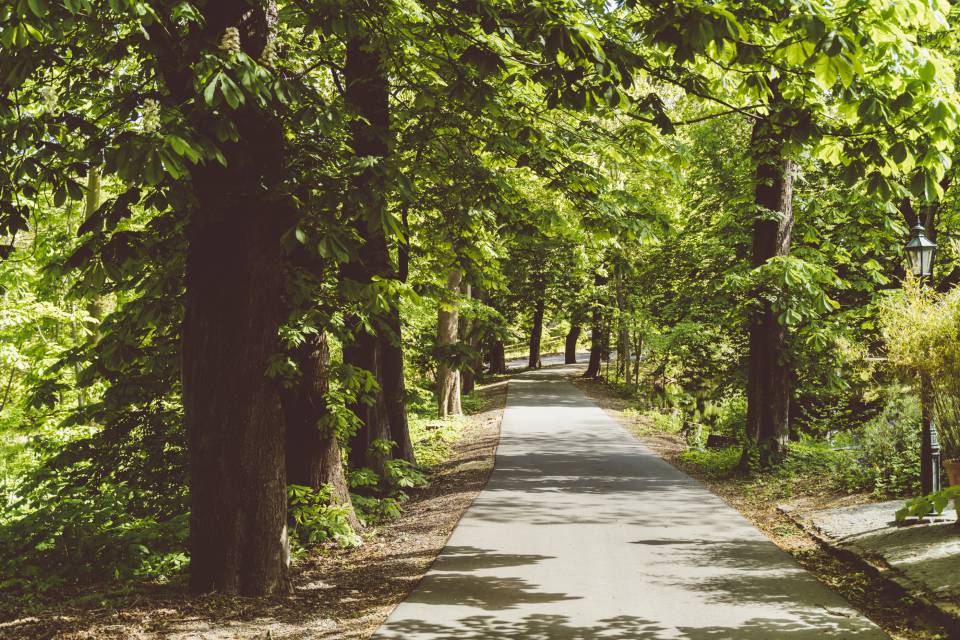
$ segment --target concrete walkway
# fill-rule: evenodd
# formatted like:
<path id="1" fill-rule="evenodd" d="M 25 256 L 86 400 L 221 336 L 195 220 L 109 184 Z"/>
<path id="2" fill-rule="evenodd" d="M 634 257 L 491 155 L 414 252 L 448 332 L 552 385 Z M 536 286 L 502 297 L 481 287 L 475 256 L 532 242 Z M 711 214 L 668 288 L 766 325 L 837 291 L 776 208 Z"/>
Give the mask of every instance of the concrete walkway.
<path id="1" fill-rule="evenodd" d="M 488 484 L 464 516 L 435 565 L 414 592 L 394 611 L 373 638 L 403 640 L 592 640 L 703 639 L 886 638 L 885 634 L 798 566 L 746 520 L 694 480 L 656 457 L 561 376 L 572 369 L 558 368 L 527 373 L 511 381 L 495 470 Z"/>

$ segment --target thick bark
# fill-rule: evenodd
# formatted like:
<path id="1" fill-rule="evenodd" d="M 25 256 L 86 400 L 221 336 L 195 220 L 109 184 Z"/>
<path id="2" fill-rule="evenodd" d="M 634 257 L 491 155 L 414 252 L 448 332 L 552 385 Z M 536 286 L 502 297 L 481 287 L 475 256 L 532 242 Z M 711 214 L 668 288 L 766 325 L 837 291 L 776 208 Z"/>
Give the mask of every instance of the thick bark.
<path id="1" fill-rule="evenodd" d="M 391 456 L 372 445 L 379 441 L 389 441 L 391 436 L 384 395 L 380 390 L 372 390 L 366 400 L 362 399 L 350 404 L 348 408 L 356 415 L 359 421 L 358 429 L 350 439 L 349 463 L 352 468 L 370 468 L 383 478 L 387 477 L 385 461 Z M 343 360 L 350 365 L 368 372 L 378 380 L 383 379 L 381 344 L 378 337 L 367 332 L 352 320 L 353 338 L 343 344 Z"/>
<path id="2" fill-rule="evenodd" d="M 762 467 L 776 462 L 785 449 L 789 433 L 789 415 L 791 370 L 786 360 L 787 329 L 779 322 L 770 302 L 764 301 L 760 309 L 750 318 L 749 335 L 749 365 L 747 389 L 747 413 L 746 434 L 747 440 L 741 465 L 749 465 L 755 446 Z M 773 220 L 769 215 L 754 221 L 752 259 L 753 266 L 760 266 L 772 258 L 789 254 L 793 221 L 792 199 L 794 166 L 792 161 L 781 157 L 778 150 L 774 153 L 764 152 L 757 158 L 755 200 L 757 205 L 778 214 Z M 755 149 L 766 142 L 771 134 L 762 122 L 754 127 L 752 143 Z"/>
<path id="3" fill-rule="evenodd" d="M 529 344 L 529 356 L 528 367 L 532 369 L 541 367 L 540 358 L 540 351 L 543 328 L 543 322 L 545 310 L 545 301 L 542 297 L 536 300 Z"/>
<path id="4" fill-rule="evenodd" d="M 325 399 L 329 384 L 328 370 L 329 350 L 326 334 L 312 336 L 296 350 L 294 356 L 301 376 L 292 388 L 284 389 L 281 395 L 286 425 L 286 478 L 288 484 L 305 486 L 317 489 L 329 484 L 333 501 L 349 507 L 348 517 L 352 527 L 359 529 L 360 525 L 353 508 L 336 435 L 332 429 L 321 424 L 322 418 L 328 414 Z"/>
<path id="5" fill-rule="evenodd" d="M 488 359 L 489 359 L 489 373 L 496 375 L 499 374 L 506 374 L 507 370 L 505 358 L 505 346 L 502 340 L 495 338 L 491 340 Z"/>
<path id="6" fill-rule="evenodd" d="M 189 446 L 191 513 L 191 589 L 195 592 L 216 591 L 249 595 L 278 593 L 287 591 L 286 507 L 283 417 L 276 387 L 264 375 L 271 357 L 279 350 L 277 335 L 282 318 L 280 296 L 282 263 L 280 245 L 282 231 L 275 205 L 258 193 L 239 197 L 231 185 L 256 184 L 248 175 L 241 179 L 227 179 L 233 172 L 210 163 L 202 173 L 220 173 L 200 190 L 199 207 L 190 221 L 187 267 L 186 307 L 183 328 L 183 401 Z"/>
<path id="7" fill-rule="evenodd" d="M 396 445 L 394 457 L 408 461 L 412 464 L 416 462 L 409 429 L 406 402 L 406 394 L 402 340 L 402 324 L 398 301 L 394 301 L 386 317 L 386 331 L 380 337 L 380 346 L 382 354 L 382 377 L 381 382 L 391 439 Z"/>
<path id="8" fill-rule="evenodd" d="M 582 326 L 579 324 L 572 324 L 567 334 L 565 341 L 565 364 L 575 364 L 577 361 L 576 357 L 577 353 L 577 344 L 582 331 Z"/>
<path id="9" fill-rule="evenodd" d="M 459 370 L 441 357 L 437 372 L 438 414 L 441 418 L 462 413 L 461 404 L 461 383 Z M 451 346 L 458 342 L 458 335 L 459 313 L 454 299 L 447 302 L 451 306 L 441 305 L 438 314 L 438 324 L 437 343 L 440 348 Z M 446 286 L 451 298 L 455 297 L 459 291 L 463 273 L 458 269 L 454 268 L 449 272 Z"/>
<path id="10" fill-rule="evenodd" d="M 381 54 L 362 38 L 354 37 L 348 41 L 346 49 L 345 80 L 345 104 L 356 117 L 350 124 L 350 146 L 357 157 L 386 158 L 389 152 L 389 85 L 382 66 Z M 349 459 L 352 467 L 369 467 L 385 478 L 385 461 L 390 455 L 371 447 L 377 440 L 392 440 L 385 393 L 388 388 L 395 391 L 396 387 L 384 382 L 385 370 L 395 370 L 396 361 L 383 353 L 383 340 L 366 329 L 359 318 L 347 318 L 350 338 L 344 341 L 343 362 L 367 371 L 375 377 L 378 387 L 367 401 L 354 403 L 350 408 L 359 418 L 360 424 L 357 433 L 351 438 Z M 352 178 L 345 204 L 345 208 L 362 243 L 357 255 L 342 267 L 342 277 L 366 287 L 372 287 L 374 280 L 390 277 L 390 257 L 382 222 L 386 201 L 386 182 L 385 169 L 382 162 L 365 168 Z M 379 318 L 381 325 L 389 325 L 389 318 Z"/>
<path id="11" fill-rule="evenodd" d="M 278 331 L 283 319 L 281 238 L 291 219 L 288 203 L 278 197 L 285 159 L 283 129 L 252 102 L 230 114 L 238 137 L 220 145 L 227 166 L 212 162 L 194 167 L 190 173 L 196 202 L 187 225 L 186 291 L 182 338 L 182 376 L 184 420 L 188 436 L 190 501 L 190 589 L 195 592 L 215 591 L 252 596 L 284 593 L 289 590 L 284 441 L 284 422 L 277 385 L 263 374 L 279 348 Z M 274 12 L 272 3 L 254 8 L 240 1 L 205 6 L 204 13 L 207 41 L 217 39 L 227 26 L 239 26 L 244 50 L 256 58 L 269 39 Z M 175 99 L 184 102 L 192 94 L 188 55 L 157 30 L 156 47 L 163 78 Z M 191 113 L 198 128 L 208 128 L 214 115 L 202 109 Z"/>

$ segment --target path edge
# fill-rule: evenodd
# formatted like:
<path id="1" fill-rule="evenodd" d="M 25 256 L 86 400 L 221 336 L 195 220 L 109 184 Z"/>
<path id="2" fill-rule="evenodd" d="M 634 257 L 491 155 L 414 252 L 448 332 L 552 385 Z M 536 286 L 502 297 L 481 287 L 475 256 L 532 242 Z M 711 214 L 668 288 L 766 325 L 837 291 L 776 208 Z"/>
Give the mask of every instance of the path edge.
<path id="1" fill-rule="evenodd" d="M 497 466 L 497 462 L 502 433 L 503 423 L 508 407 L 512 378 L 505 380 L 506 388 L 503 409 L 496 430 L 496 441 L 493 447 L 492 459 L 493 461 L 481 486 L 459 516 L 456 523 L 447 535 L 439 552 L 429 564 L 424 572 L 410 588 L 405 596 L 390 608 L 383 620 L 367 638 L 372 638 L 377 634 L 397 608 L 406 601 L 413 592 L 418 589 L 423 581 L 430 572 L 448 545 L 450 539 L 458 529 L 464 517 L 473 506 L 477 499 L 486 488 Z"/>

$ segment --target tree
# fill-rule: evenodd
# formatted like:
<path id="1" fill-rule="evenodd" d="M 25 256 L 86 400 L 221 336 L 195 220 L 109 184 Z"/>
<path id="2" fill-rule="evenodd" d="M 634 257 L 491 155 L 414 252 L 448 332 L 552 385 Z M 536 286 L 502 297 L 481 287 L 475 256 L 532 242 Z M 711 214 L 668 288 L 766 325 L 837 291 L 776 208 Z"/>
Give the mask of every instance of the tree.
<path id="1" fill-rule="evenodd" d="M 246 67 L 272 45 L 276 6 L 269 4 L 251 6 L 240 1 L 204 8 L 202 31 L 186 42 L 177 42 L 168 35 L 179 31 L 157 22 L 151 29 L 157 65 L 172 102 L 198 104 L 188 115 L 197 131 L 232 125 L 237 139 L 222 145 L 223 163 L 193 165 L 189 174 L 196 202 L 187 227 L 186 292 L 183 331 L 183 397 L 190 456 L 191 589 L 197 592 L 215 591 L 253 595 L 284 593 L 289 589 L 283 416 L 276 383 L 263 375 L 279 347 L 278 332 L 283 318 L 281 237 L 291 222 L 291 209 L 280 188 L 285 163 L 284 132 L 277 119 L 253 100 L 226 99 L 220 113 L 203 108 L 190 67 L 219 49 L 224 65 L 218 79 Z"/>
<path id="2" fill-rule="evenodd" d="M 747 387 L 748 406 L 746 432 L 748 439 L 760 446 L 760 463 L 766 465 L 782 456 L 787 444 L 791 393 L 791 373 L 787 360 L 786 328 L 778 319 L 771 302 L 763 301 L 760 308 L 750 317 L 749 340 L 749 369 Z M 758 120 L 754 126 L 751 141 L 755 149 L 756 176 L 755 199 L 757 206 L 772 213 L 759 215 L 754 223 L 752 263 L 755 267 L 761 267 L 771 259 L 787 255 L 789 251 L 794 220 L 793 209 L 793 186 L 795 167 L 791 160 L 783 157 L 781 148 L 763 148 L 773 136 L 769 131 L 770 123 Z M 748 464 L 751 457 L 750 448 L 744 450 L 744 464 Z"/>
<path id="3" fill-rule="evenodd" d="M 353 509 L 346 477 L 344 473 L 336 431 L 325 419 L 328 415 L 326 394 L 329 388 L 329 349 L 327 336 L 322 332 L 309 335 L 296 349 L 294 356 L 299 375 L 295 384 L 282 393 L 283 407 L 286 423 L 285 449 L 286 453 L 286 481 L 288 485 L 297 485 L 317 489 L 329 487 L 333 499 L 338 503 L 348 506 L 348 520 L 355 529 L 360 529 L 360 524 Z"/>
<path id="4" fill-rule="evenodd" d="M 463 273 L 457 268 L 452 268 L 449 272 L 446 283 L 447 294 L 452 298 L 442 302 L 438 314 L 437 346 L 439 350 L 437 377 L 438 415 L 442 418 L 452 415 L 462 415 L 461 400 L 461 374 L 456 364 L 449 360 L 457 354 L 451 350 L 455 349 L 459 339 L 458 334 L 459 316 L 456 299 L 459 293 Z"/>
<path id="5" fill-rule="evenodd" d="M 382 164 L 389 153 L 390 128 L 389 115 L 389 89 L 382 58 L 376 43 L 361 36 L 355 36 L 347 43 L 346 64 L 344 68 L 345 88 L 345 104 L 354 116 L 350 126 L 351 145 L 359 166 L 350 186 L 347 201 L 350 211 L 348 215 L 362 244 L 342 269 L 342 278 L 361 287 L 360 294 L 369 298 L 376 295 L 374 280 L 389 277 L 389 256 L 386 237 L 382 222 L 386 204 L 385 168 Z M 356 316 L 349 321 L 350 337 L 343 350 L 345 362 L 370 374 L 375 382 L 372 400 L 359 401 L 351 407 L 360 419 L 359 431 L 351 440 L 350 461 L 355 468 L 370 467 L 383 477 L 387 477 L 384 465 L 385 457 L 392 457 L 374 445 L 379 441 L 390 442 L 392 435 L 384 392 L 384 363 L 383 342 L 374 329 Z M 382 322 L 384 314 L 375 310 L 370 322 Z M 366 166 L 362 164 L 367 158 L 372 162 Z"/>

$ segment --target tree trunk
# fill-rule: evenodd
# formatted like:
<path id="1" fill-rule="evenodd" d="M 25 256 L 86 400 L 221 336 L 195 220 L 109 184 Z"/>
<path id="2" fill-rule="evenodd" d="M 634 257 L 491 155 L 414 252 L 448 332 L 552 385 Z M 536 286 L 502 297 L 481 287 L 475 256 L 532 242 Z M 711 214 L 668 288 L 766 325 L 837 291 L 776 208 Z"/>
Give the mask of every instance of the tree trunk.
<path id="1" fill-rule="evenodd" d="M 286 424 L 286 477 L 288 485 L 300 485 L 317 489 L 329 484 L 333 501 L 348 507 L 350 524 L 355 529 L 361 528 L 352 504 L 335 432 L 320 421 L 328 414 L 325 397 L 329 384 L 328 372 L 329 348 L 326 335 L 322 333 L 311 337 L 296 350 L 294 357 L 299 369 L 300 377 L 295 385 L 281 393 L 282 402 Z"/>
<path id="2" fill-rule="evenodd" d="M 236 140 L 220 144 L 227 166 L 212 161 L 192 168 L 191 177 L 196 204 L 190 212 L 187 228 L 186 289 L 182 339 L 182 376 L 184 421 L 188 437 L 190 501 L 190 589 L 195 592 L 215 591 L 253 596 L 285 593 L 289 590 L 285 471 L 284 422 L 277 385 L 264 374 L 279 348 L 278 332 L 284 317 L 281 293 L 283 264 L 281 240 L 291 221 L 289 202 L 281 198 L 285 137 L 281 127 L 251 101 L 230 115 L 236 129 Z M 274 5 L 254 7 L 238 2 L 206 6 L 204 25 L 213 39 L 227 26 L 240 26 L 243 49 L 251 56 L 258 57 L 269 39 Z M 168 44 L 157 44 L 164 77 L 174 96 L 192 96 L 186 65 Z M 219 116 L 198 109 L 195 124 L 199 128 L 212 126 L 208 119 Z"/>
<path id="3" fill-rule="evenodd" d="M 635 330 L 634 358 L 633 367 L 633 380 L 635 386 L 639 386 L 640 372 L 640 363 L 641 355 L 643 352 L 643 325 Z"/>
<path id="4" fill-rule="evenodd" d="M 476 374 L 483 367 L 477 344 L 478 340 L 475 321 L 465 318 L 461 315 L 459 329 L 461 339 L 471 348 L 471 360 L 468 366 L 463 368 L 460 373 L 461 383 L 461 394 L 465 395 L 470 393 L 475 389 Z M 461 292 L 467 300 L 473 297 L 473 286 L 469 283 L 461 283 Z"/>
<path id="5" fill-rule="evenodd" d="M 590 356 L 587 369 L 584 374 L 584 377 L 591 378 L 596 378 L 600 376 L 601 368 L 603 345 L 602 333 L 603 329 L 602 311 L 598 305 L 592 310 L 591 325 L 591 345 Z"/>
<path id="6" fill-rule="evenodd" d="M 91 165 L 88 170 L 84 208 L 84 220 L 88 220 L 97 210 L 100 206 L 102 201 L 101 176 L 99 168 Z M 96 343 L 100 337 L 99 327 L 104 315 L 103 301 L 98 296 L 88 303 L 87 310 L 90 319 L 87 323 L 87 327 L 90 333 L 90 343 Z"/>
<path id="7" fill-rule="evenodd" d="M 506 374 L 507 370 L 505 358 L 505 346 L 502 340 L 498 339 L 493 339 L 490 344 L 489 357 L 489 373 L 495 375 L 502 374 Z"/>
<path id="8" fill-rule="evenodd" d="M 385 461 L 393 454 L 370 446 L 379 441 L 390 441 L 393 436 L 389 421 L 386 396 L 387 389 L 396 392 L 398 380 L 385 383 L 385 370 L 397 375 L 395 354 L 385 357 L 382 339 L 367 330 L 360 318 L 347 319 L 350 337 L 344 342 L 343 355 L 345 363 L 365 370 L 375 377 L 378 388 L 372 391 L 368 402 L 352 403 L 351 410 L 359 417 L 360 425 L 350 444 L 350 463 L 354 468 L 369 467 L 386 479 Z M 349 39 L 346 47 L 345 82 L 345 103 L 349 111 L 356 116 L 350 123 L 350 145 L 357 158 L 387 158 L 389 151 L 390 124 L 389 119 L 389 85 L 382 66 L 381 54 L 360 36 Z M 390 277 L 390 257 L 382 222 L 386 205 L 387 180 L 385 163 L 379 162 L 366 167 L 352 178 L 345 204 L 345 210 L 363 244 L 356 255 L 340 269 L 342 277 L 358 284 L 369 293 L 376 280 Z M 373 318 L 373 325 L 389 326 L 392 320 L 387 317 Z"/>
<path id="9" fill-rule="evenodd" d="M 437 372 L 438 398 L 438 414 L 441 418 L 462 413 L 461 404 L 461 385 L 459 370 L 448 361 L 446 354 L 441 354 Z M 460 269 L 454 268 L 449 272 L 447 280 L 447 289 L 452 299 L 448 301 L 442 301 L 438 314 L 438 326 L 437 343 L 440 348 L 448 347 L 458 342 L 458 328 L 459 314 L 456 303 L 455 297 L 459 292 L 462 275 Z"/>
<path id="10" fill-rule="evenodd" d="M 529 344 L 529 356 L 528 367 L 532 369 L 540 368 L 541 364 L 540 359 L 540 349 L 542 337 L 544 313 L 545 313 L 545 301 L 542 297 L 536 300 L 531 333 Z"/>
<path id="11" fill-rule="evenodd" d="M 597 273 L 594 275 L 594 285 L 597 290 L 591 315 L 591 343 L 590 356 L 588 366 L 583 376 L 587 378 L 598 378 L 601 373 L 601 366 L 604 342 L 603 338 L 604 328 L 602 303 L 598 288 L 607 283 L 607 278 Z"/>
<path id="12" fill-rule="evenodd" d="M 461 391 L 461 395 L 467 395 L 475 390 L 476 382 L 476 378 L 474 370 L 464 368 L 460 373 Z"/>
<path id="13" fill-rule="evenodd" d="M 385 405 L 391 438 L 396 445 L 394 456 L 414 464 L 416 460 L 410 434 L 407 414 L 403 348 L 402 343 L 402 324 L 399 307 L 399 300 L 394 300 L 387 314 L 386 323 L 389 332 L 380 336 L 380 344 L 383 356 L 382 369 L 382 382 Z"/>
<path id="14" fill-rule="evenodd" d="M 615 271 L 617 313 L 617 349 L 616 378 L 619 382 L 622 376 L 624 381 L 628 381 L 629 374 L 630 350 L 629 330 L 627 320 L 626 298 L 623 281 L 622 264 L 618 264 Z"/>
<path id="15" fill-rule="evenodd" d="M 232 172 L 211 162 L 201 173 L 221 173 L 211 189 L 203 189 L 190 223 L 186 281 L 186 307 L 183 328 L 183 400 L 189 447 L 191 515 L 191 589 L 195 592 L 214 591 L 255 595 L 287 592 L 286 504 L 283 417 L 275 384 L 264 376 L 271 358 L 279 351 L 277 335 L 282 319 L 280 238 L 283 230 L 275 206 L 261 194 L 238 195 L 229 185 L 259 185 L 249 176 L 226 179 Z M 270 145 L 265 144 L 258 150 L 266 156 Z"/>
<path id="16" fill-rule="evenodd" d="M 753 456 L 752 449 L 756 448 L 759 465 L 766 466 L 775 463 L 784 452 L 789 432 L 790 369 L 786 359 L 786 328 L 779 322 L 770 302 L 764 300 L 760 309 L 750 318 L 749 335 L 749 365 L 747 389 L 747 414 L 746 431 L 747 441 L 740 465 L 748 467 Z M 792 197 L 794 168 L 793 161 L 782 158 L 780 148 L 773 151 L 755 151 L 757 157 L 755 202 L 759 206 L 779 214 L 775 219 L 761 218 L 754 221 L 752 260 L 754 266 L 762 265 L 772 258 L 787 255 L 790 247 L 793 222 Z M 754 127 L 752 141 L 755 150 L 772 137 L 771 131 L 764 123 L 758 122 Z"/>
<path id="17" fill-rule="evenodd" d="M 577 344 L 582 331 L 582 326 L 579 324 L 572 324 L 565 340 L 565 364 L 573 364 L 577 363 Z"/>
<path id="18" fill-rule="evenodd" d="M 352 469 L 370 468 L 382 478 L 387 478 L 385 461 L 391 458 L 391 453 L 381 450 L 374 445 L 379 441 L 391 441 L 391 436 L 384 395 L 380 389 L 373 389 L 367 394 L 367 398 L 350 403 L 348 408 L 358 417 L 359 425 L 349 442 L 349 462 Z M 355 319 L 351 319 L 352 338 L 343 344 L 343 361 L 352 366 L 366 371 L 378 381 L 383 379 L 381 344 L 378 337 L 366 331 Z"/>

